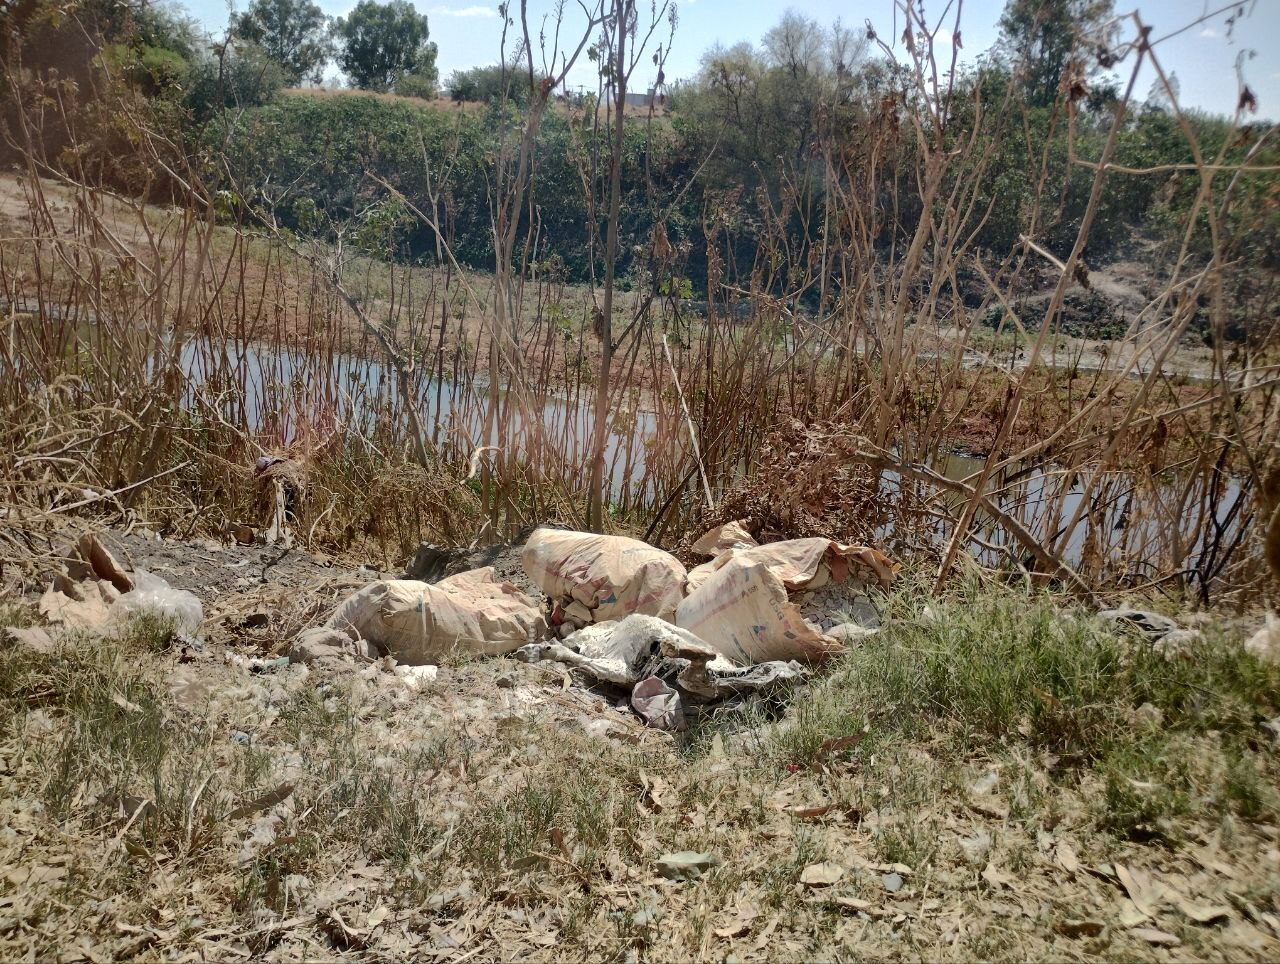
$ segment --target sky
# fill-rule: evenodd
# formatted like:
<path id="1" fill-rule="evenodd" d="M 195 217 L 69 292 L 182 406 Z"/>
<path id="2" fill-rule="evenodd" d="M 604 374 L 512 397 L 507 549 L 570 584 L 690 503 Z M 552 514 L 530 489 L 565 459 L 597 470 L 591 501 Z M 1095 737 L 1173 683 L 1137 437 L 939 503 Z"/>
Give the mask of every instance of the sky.
<path id="1" fill-rule="evenodd" d="M 1146 0 L 1142 21 L 1151 26 L 1156 55 L 1164 69 L 1176 76 L 1180 104 L 1220 114 L 1234 113 L 1239 97 L 1238 69 L 1259 101 L 1259 117 L 1280 117 L 1280 0 Z M 847 26 L 861 27 L 869 20 L 881 38 L 894 43 L 897 55 L 904 55 L 894 0 L 789 0 L 677 0 L 678 24 L 665 69 L 667 82 L 695 75 L 703 51 L 717 43 L 728 46 L 743 40 L 755 44 L 788 8 L 828 25 L 840 17 Z M 415 7 L 428 16 L 431 39 L 438 44 L 438 63 L 442 82 L 455 70 L 498 61 L 502 24 L 495 2 L 472 0 L 416 0 Z M 970 63 L 997 40 L 997 22 L 1006 0 L 960 0 L 961 63 Z M 222 33 L 229 19 L 227 0 L 188 0 L 182 5 L 211 32 Z M 956 0 L 925 0 L 925 11 L 936 17 L 948 11 L 937 40 L 949 45 L 954 27 Z M 595 89 L 594 66 L 585 58 L 570 76 L 570 84 Z M 567 0 L 564 36 L 585 22 L 577 2 Z M 555 8 L 555 0 L 529 0 L 531 27 Z M 347 14 L 357 0 L 316 0 L 328 15 Z M 1148 67 L 1139 75 L 1134 94 L 1141 99 L 1150 92 L 1157 75 Z M 645 60 L 631 83 L 637 89 L 651 81 L 655 69 Z M 1117 12 L 1132 11 L 1134 0 L 1115 0 Z M 1232 28 L 1226 20 L 1237 8 L 1245 11 Z M 332 66 L 325 82 L 337 86 L 338 75 Z M 248 0 L 233 0 L 236 9 L 243 9 Z M 653 43 L 666 40 L 665 28 Z"/>

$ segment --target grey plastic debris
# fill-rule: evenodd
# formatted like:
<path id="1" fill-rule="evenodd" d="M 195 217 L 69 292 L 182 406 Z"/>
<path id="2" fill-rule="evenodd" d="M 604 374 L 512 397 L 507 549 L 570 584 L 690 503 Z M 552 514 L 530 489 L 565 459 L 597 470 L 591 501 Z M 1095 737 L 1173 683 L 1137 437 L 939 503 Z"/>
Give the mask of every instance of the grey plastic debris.
<path id="1" fill-rule="evenodd" d="M 684 731 L 687 727 L 682 701 L 679 693 L 656 676 L 649 676 L 635 685 L 631 691 L 630 705 L 649 726 L 668 731 Z"/>
<path id="2" fill-rule="evenodd" d="M 295 663 L 312 664 L 327 660 L 342 659 L 376 659 L 381 657 L 381 652 L 372 644 L 364 640 L 354 640 L 344 631 L 321 627 L 305 630 L 293 640 L 288 654 Z"/>
<path id="3" fill-rule="evenodd" d="M 579 670 L 597 681 L 631 691 L 644 680 L 648 687 L 663 686 L 679 698 L 681 710 L 690 703 L 711 702 L 749 693 L 765 693 L 792 687 L 807 676 L 805 668 L 795 661 L 771 661 L 743 667 L 726 660 L 693 634 L 658 618 L 633 614 L 620 621 L 595 624 L 574 633 L 561 643 L 551 642 L 526 645 L 514 655 L 525 662 L 555 660 Z M 636 705 L 634 693 L 631 704 L 650 725 L 671 728 L 663 723 L 677 717 L 664 711 L 650 713 Z M 652 696 L 646 689 L 643 699 Z"/>
<path id="4" fill-rule="evenodd" d="M 1099 611 L 1099 618 L 1118 623 L 1127 623 L 1155 638 L 1161 637 L 1180 628 L 1173 619 L 1158 613 L 1139 610 L 1126 605 L 1115 609 Z"/>

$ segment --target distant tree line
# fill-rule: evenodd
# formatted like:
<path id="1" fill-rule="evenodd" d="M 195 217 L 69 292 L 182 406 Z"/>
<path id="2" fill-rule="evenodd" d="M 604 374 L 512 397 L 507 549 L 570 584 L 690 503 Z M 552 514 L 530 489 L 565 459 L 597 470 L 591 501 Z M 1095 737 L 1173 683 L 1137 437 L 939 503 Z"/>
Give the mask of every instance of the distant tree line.
<path id="1" fill-rule="evenodd" d="M 383 253 L 406 260 L 437 256 L 435 232 L 413 217 L 384 218 L 384 190 L 360 176 L 366 171 L 395 185 L 418 206 L 432 210 L 459 259 L 476 267 L 492 267 L 491 172 L 486 166 L 501 136 L 518 125 L 529 96 L 528 74 L 497 64 L 456 72 L 447 84 L 452 98 L 485 104 L 480 111 L 457 113 L 365 98 L 273 97 L 276 88 L 316 80 L 332 59 L 360 89 L 433 96 L 439 79 L 426 19 L 405 0 L 362 0 L 347 16 L 331 23 L 311 0 L 254 0 L 221 42 L 211 43 L 179 12 L 150 4 L 85 0 L 80 11 L 89 30 L 73 33 L 43 0 L 19 0 L 0 40 L 29 69 L 57 68 L 64 77 L 86 76 L 104 64 L 174 126 L 181 141 L 246 204 L 271 204 L 273 216 L 296 230 L 329 236 L 363 219 L 392 226 L 382 234 Z M 625 130 L 621 271 L 635 279 L 657 227 L 675 251 L 679 290 L 704 292 L 710 276 L 746 283 L 767 243 L 785 247 L 793 264 L 816 256 L 840 231 L 819 216 L 828 193 L 857 187 L 831 178 L 875 178 L 867 212 L 882 245 L 908 237 L 924 211 L 911 174 L 916 145 L 910 124 L 928 113 L 899 67 L 881 55 L 873 33 L 788 12 L 759 41 L 706 51 L 695 76 L 670 86 L 658 118 L 638 119 Z M 1059 257 L 1071 246 L 1089 199 L 1092 170 L 1077 162 L 1098 159 L 1120 104 L 1105 54 L 1112 30 L 1110 0 L 1009 0 L 1000 22 L 1000 42 L 974 65 L 956 70 L 944 132 L 981 184 L 981 207 L 970 215 L 976 248 L 1002 258 L 1026 232 Z M 1174 237 L 1195 196 L 1196 180 L 1176 170 L 1194 161 L 1169 104 L 1153 98 L 1130 105 L 1118 133 L 1112 162 L 1140 173 L 1109 179 L 1084 260 L 1101 264 L 1139 233 L 1156 240 Z M 598 274 L 600 224 L 592 224 L 583 197 L 584 165 L 602 153 L 604 132 L 592 110 L 561 111 L 546 118 L 537 143 L 534 201 L 523 216 L 537 243 L 525 250 L 523 270 L 551 270 L 570 281 Z M 1277 261 L 1277 179 L 1254 177 L 1252 207 L 1237 206 L 1229 222 L 1233 248 L 1273 267 Z M 1192 111 L 1183 113 L 1205 155 L 1237 160 L 1252 148 L 1257 131 Z M 874 141 L 879 170 L 850 173 L 840 160 Z M 288 196 L 257 190 L 267 185 L 292 184 Z M 1206 227 L 1193 225 L 1192 244 L 1204 244 Z M 104 136 L 101 163 L 117 163 Z M 1276 163 L 1271 148 L 1253 164 Z M 122 170 L 113 176 L 136 184 L 136 175 Z"/>

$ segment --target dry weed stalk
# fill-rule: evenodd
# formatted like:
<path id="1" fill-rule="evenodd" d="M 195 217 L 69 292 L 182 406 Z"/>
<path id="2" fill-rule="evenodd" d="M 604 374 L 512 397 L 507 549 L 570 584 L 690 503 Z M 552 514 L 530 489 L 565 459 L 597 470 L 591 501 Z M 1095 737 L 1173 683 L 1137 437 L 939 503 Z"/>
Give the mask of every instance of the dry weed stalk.
<path id="1" fill-rule="evenodd" d="M 259 513 L 246 468 L 263 452 L 306 450 L 305 438 L 336 437 L 311 472 L 313 494 L 299 521 L 323 545 L 379 544 L 393 555 L 425 535 L 471 541 L 483 514 L 485 538 L 501 538 L 546 517 L 595 527 L 648 522 L 651 534 L 682 533 L 771 488 L 772 448 L 793 418 L 819 426 L 797 458 L 824 438 L 866 440 L 849 458 L 871 537 L 936 559 L 940 585 L 962 552 L 1079 587 L 1180 584 L 1201 597 L 1266 584 L 1262 480 L 1274 469 L 1280 410 L 1273 337 L 1232 360 L 1220 349 L 1197 385 L 1164 373 L 1202 302 L 1217 334 L 1227 325 L 1221 290 L 1238 265 L 1225 258 L 1221 228 L 1247 179 L 1271 170 L 1256 161 L 1270 130 L 1238 165 L 1200 150 L 1139 16 L 1117 22 L 1132 34 L 1110 52 L 1129 72 L 1098 159 L 1076 155 L 1077 102 L 1064 90 L 1052 122 L 1067 131 L 1068 167 L 1089 173 L 1088 203 L 1067 257 L 1058 260 L 1036 239 L 1055 218 L 1056 178 L 1045 146 L 1020 242 L 1002 255 L 976 246 L 998 198 L 990 191 L 993 145 L 1003 137 L 1030 137 L 1024 107 L 1008 92 L 999 104 L 963 101 L 919 11 L 904 1 L 898 11 L 913 38 L 904 61 L 881 43 L 899 78 L 868 124 L 848 127 L 830 110 L 811 157 L 779 160 L 778 189 L 759 188 L 754 201 L 767 238 L 745 275 L 732 256 L 733 226 L 713 192 L 703 219 L 709 266 L 705 317 L 675 294 L 689 252 L 656 223 L 631 294 L 616 292 L 618 146 L 624 123 L 625 77 L 662 15 L 642 30 L 631 9 L 592 8 L 562 57 L 551 51 L 540 81 L 526 11 L 520 13 L 522 70 L 533 105 L 499 140 L 494 201 L 496 271 L 487 282 L 460 264 L 438 211 L 451 166 L 433 165 L 435 194 L 421 203 L 372 173 L 360 188 L 368 212 L 390 199 L 430 226 L 443 264 L 418 267 L 373 259 L 347 243 L 361 225 L 334 225 L 336 244 L 306 241 L 276 227 L 247 184 L 219 193 L 199 166 L 111 85 L 102 91 L 138 133 L 131 165 L 162 174 L 129 199 L 104 190 L 102 174 L 46 155 L 44 124 L 74 130 L 76 92 L 43 87 L 42 112 L 21 101 L 17 142 L 27 165 L 20 186 L 31 214 L 21 241 L 1 244 L 6 498 L 45 513 L 93 497 L 96 510 L 161 512 L 182 530 L 217 529 Z M 1091 372 L 1059 350 L 1067 290 L 1089 272 L 1082 259 L 1103 195 L 1130 172 L 1111 161 L 1142 64 L 1154 64 L 1194 158 L 1199 187 L 1163 287 Z M 537 179 L 539 121 L 557 84 L 600 27 L 613 78 L 601 89 L 615 109 L 573 129 L 587 208 L 607 229 L 591 246 L 605 262 L 603 284 L 578 291 L 538 270 Z M 1020 297 L 1046 271 L 1052 285 L 1039 317 L 1023 317 Z M 797 212 L 824 228 L 796 241 L 786 227 Z M 920 211 L 909 231 L 888 222 L 910 202 Z M 1201 221 L 1214 241 L 1206 260 L 1191 243 Z M 163 210 L 139 201 L 162 190 L 183 203 Z M 975 320 L 991 308 L 1002 320 L 990 340 Z M 981 463 L 962 465 L 953 455 L 959 445 L 982 452 Z M 966 278 L 981 279 L 976 305 L 965 301 Z M 629 316 L 615 339 L 615 304 Z"/>

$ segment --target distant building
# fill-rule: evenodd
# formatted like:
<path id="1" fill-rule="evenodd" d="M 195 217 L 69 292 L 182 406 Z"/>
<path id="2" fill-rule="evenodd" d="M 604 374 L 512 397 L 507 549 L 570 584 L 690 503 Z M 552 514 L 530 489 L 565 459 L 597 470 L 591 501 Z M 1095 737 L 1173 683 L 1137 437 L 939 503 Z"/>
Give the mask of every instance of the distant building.
<path id="1" fill-rule="evenodd" d="M 625 97 L 626 106 L 632 106 L 648 108 L 660 106 L 661 102 L 661 95 L 658 94 L 656 87 L 650 87 L 646 93 L 628 92 Z"/>

